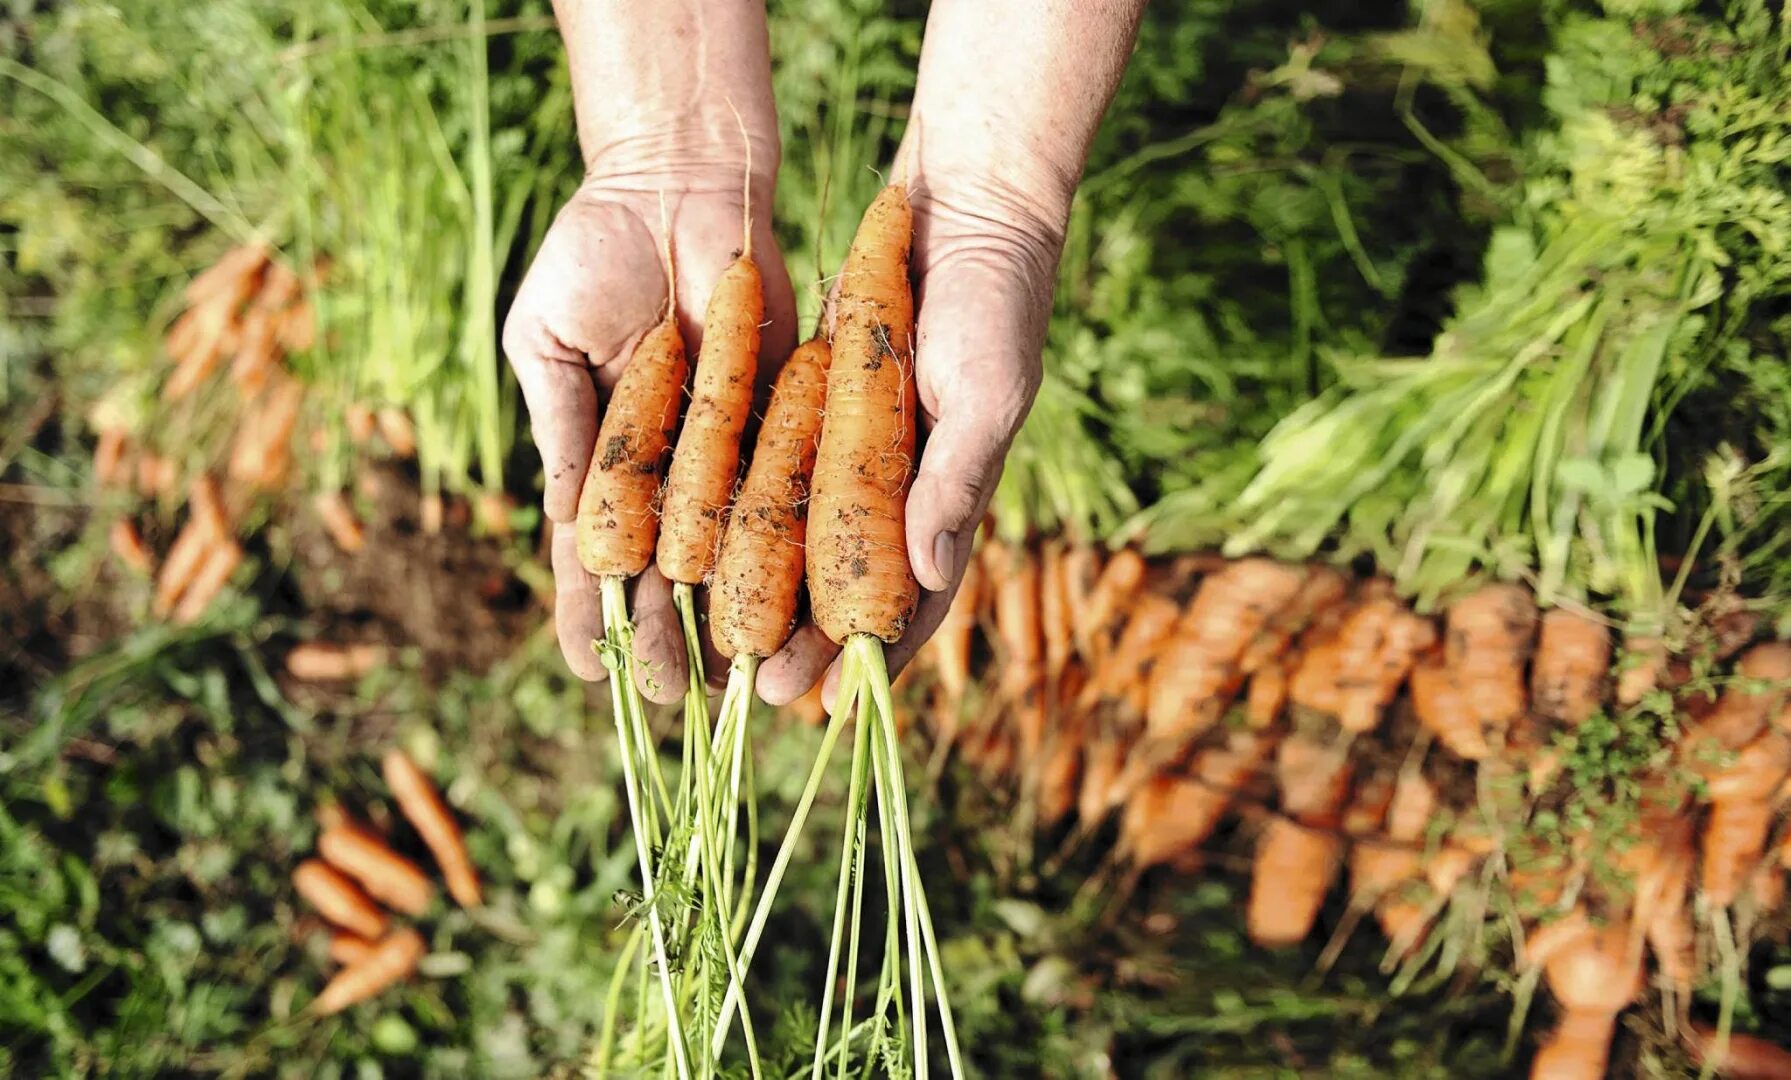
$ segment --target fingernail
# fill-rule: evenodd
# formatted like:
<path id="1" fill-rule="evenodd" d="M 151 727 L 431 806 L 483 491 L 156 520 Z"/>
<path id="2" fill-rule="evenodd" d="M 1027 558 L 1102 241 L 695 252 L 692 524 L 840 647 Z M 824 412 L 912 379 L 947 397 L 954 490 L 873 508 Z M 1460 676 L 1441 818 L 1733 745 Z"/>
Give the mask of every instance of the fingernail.
<path id="1" fill-rule="evenodd" d="M 939 584 L 929 591 L 941 591 L 949 587 L 954 569 L 956 542 L 956 531 L 945 531 L 937 535 L 933 547 L 934 570 Z"/>

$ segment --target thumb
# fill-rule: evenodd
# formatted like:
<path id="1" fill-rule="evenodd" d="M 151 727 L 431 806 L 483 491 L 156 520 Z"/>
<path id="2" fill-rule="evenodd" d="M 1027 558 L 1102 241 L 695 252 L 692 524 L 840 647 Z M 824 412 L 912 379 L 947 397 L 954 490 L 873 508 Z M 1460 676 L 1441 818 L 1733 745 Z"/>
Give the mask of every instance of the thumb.
<path id="1" fill-rule="evenodd" d="M 919 584 L 929 591 L 940 592 L 950 588 L 972 544 L 1000 476 L 1005 456 L 1012 439 L 1012 430 L 965 406 L 941 415 L 929 435 L 907 503 L 906 535 L 910 561 Z"/>

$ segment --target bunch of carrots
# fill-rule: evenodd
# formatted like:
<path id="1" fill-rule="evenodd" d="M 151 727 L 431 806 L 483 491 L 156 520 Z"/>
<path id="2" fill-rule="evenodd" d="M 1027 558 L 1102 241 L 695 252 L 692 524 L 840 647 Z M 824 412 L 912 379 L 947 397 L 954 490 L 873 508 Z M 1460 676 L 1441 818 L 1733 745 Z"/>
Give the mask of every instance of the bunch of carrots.
<path id="1" fill-rule="evenodd" d="M 777 891 L 842 730 L 856 717 L 847 827 L 814 1070 L 907 1061 L 917 1077 L 928 1075 L 929 986 L 954 1075 L 962 1070 L 911 839 L 883 645 L 903 635 L 919 595 L 907 560 L 903 516 L 915 451 L 914 316 L 909 270 L 913 217 L 903 185 L 886 187 L 869 208 L 844 263 L 829 335 L 818 334 L 795 351 L 775 382 L 754 447 L 742 446 L 752 408 L 765 300 L 746 218 L 741 252 L 721 276 L 705 310 L 702 348 L 691 366 L 677 325 L 674 252 L 664 251 L 668 301 L 662 319 L 638 344 L 606 407 L 577 513 L 578 554 L 585 569 L 601 581 L 605 636 L 598 649 L 617 676 L 610 679 L 624 785 L 634 827 L 645 924 L 629 945 L 641 958 L 639 1002 L 656 981 L 656 1005 L 635 1026 L 663 1038 L 662 1064 L 680 1077 L 712 1074 L 731 1037 L 736 1013 L 751 1072 L 761 1067 L 743 986 Z M 751 697 L 759 662 L 780 649 L 794 628 L 805 595 L 819 627 L 845 649 L 845 674 L 823 744 L 790 829 L 762 885 L 756 881 L 749 743 Z M 690 677 L 685 697 L 683 769 L 676 786 L 666 783 L 635 683 L 637 668 L 623 583 L 653 564 L 670 580 L 684 628 Z M 873 803 L 884 840 L 887 936 L 873 1016 L 853 1023 L 868 824 Z M 731 670 L 718 717 L 710 718 L 703 669 L 703 629 L 693 590 L 710 586 L 708 633 Z M 593 1064 L 599 1075 L 610 1068 L 613 1031 L 607 1031 Z"/>
<path id="2" fill-rule="evenodd" d="M 244 556 L 235 527 L 256 498 L 281 494 L 293 479 L 295 439 L 308 396 L 306 386 L 288 370 L 287 359 L 316 345 L 317 332 L 311 297 L 328 268 L 322 261 L 303 275 L 265 246 L 235 246 L 184 288 L 184 311 L 171 323 L 163 342 L 170 362 L 161 383 L 156 424 L 164 446 L 179 438 L 189 444 L 183 460 L 157 451 L 121 420 L 121 410 L 104 403 L 96 412 L 97 437 L 92 461 L 94 480 L 103 491 L 126 492 L 177 511 L 184 495 L 187 522 L 158 561 L 136 517 L 124 512 L 108 528 L 108 544 L 119 563 L 134 573 L 155 579 L 154 615 L 183 624 L 196 620 L 222 591 Z M 370 448 L 376 439 L 401 460 L 416 456 L 416 430 L 403 410 L 393 406 L 348 405 L 341 420 L 352 444 Z M 365 530 L 346 491 L 317 491 L 309 508 L 334 544 L 351 555 L 365 547 Z M 486 531 L 501 535 L 508 532 L 510 503 L 503 495 L 484 495 L 470 507 Z M 446 514 L 442 498 L 426 494 L 420 509 L 424 531 L 440 531 Z M 231 429 L 227 447 L 210 448 L 195 434 L 221 417 Z M 308 431 L 313 451 L 327 447 L 324 428 Z M 374 477 L 366 472 L 361 487 L 370 498 Z"/>
<path id="3" fill-rule="evenodd" d="M 1409 609 L 1384 579 L 1358 580 L 1331 567 L 1195 555 L 1156 561 L 1054 540 L 1028 545 L 988 531 L 949 617 L 919 657 L 912 692 L 923 700 L 938 754 L 954 753 L 990 780 L 1012 783 L 1037 826 L 1059 842 L 1056 861 L 1110 827 L 1109 867 L 1128 886 L 1152 866 L 1194 867 L 1229 817 L 1253 852 L 1246 928 L 1256 943 L 1281 948 L 1307 939 L 1336 887 L 1345 903 L 1325 963 L 1362 917 L 1372 916 L 1389 940 L 1389 971 L 1453 956 L 1500 904 L 1517 914 L 1517 954 L 1528 985 L 1547 984 L 1563 1016 L 1535 1060 L 1536 1077 L 1602 1076 L 1618 1014 L 1639 1000 L 1651 956 L 1670 1022 L 1694 1053 L 1718 1058 L 1729 1017 L 1700 1036 L 1686 1009 L 1695 984 L 1718 977 L 1732 995 L 1749 932 L 1782 908 L 1791 839 L 1791 643 L 1757 640 L 1757 622 L 1737 606 L 1709 619 L 1696 654 L 1620 647 L 1611 627 L 1586 611 L 1539 610 L 1522 586 L 1482 584 L 1434 618 Z M 1634 823 L 1617 842 L 1587 826 L 1564 827 L 1565 842 L 1539 843 L 1536 822 L 1565 823 L 1584 777 L 1567 774 L 1573 739 L 1594 717 L 1651 716 L 1659 712 L 1662 749 L 1624 783 L 1640 791 Z M 1730 660 L 1716 690 L 1694 672 Z"/>
<path id="4" fill-rule="evenodd" d="M 327 1016 L 374 997 L 412 975 L 428 949 L 422 936 L 410 926 L 392 926 L 387 909 L 413 919 L 426 915 L 435 899 L 435 887 L 420 867 L 394 850 L 380 834 L 333 805 L 319 809 L 318 857 L 304 860 L 293 873 L 294 890 L 332 927 L 327 954 L 340 967 L 309 1007 L 314 1014 Z M 400 749 L 385 754 L 381 769 L 394 801 L 433 855 L 454 901 L 471 910 L 482 905 L 480 882 L 457 822 L 427 775 Z"/>

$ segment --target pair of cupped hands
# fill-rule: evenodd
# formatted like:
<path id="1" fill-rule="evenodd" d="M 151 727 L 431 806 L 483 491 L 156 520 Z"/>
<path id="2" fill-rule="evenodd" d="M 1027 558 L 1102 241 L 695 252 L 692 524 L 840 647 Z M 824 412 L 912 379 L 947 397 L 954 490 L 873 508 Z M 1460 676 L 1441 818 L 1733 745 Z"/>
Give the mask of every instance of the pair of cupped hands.
<path id="1" fill-rule="evenodd" d="M 641 338 L 663 315 L 667 288 L 662 255 L 665 228 L 676 260 L 676 308 L 691 364 L 696 363 L 710 291 L 742 247 L 747 147 L 736 132 L 731 145 L 667 147 L 661 140 L 610 143 L 587 162 L 586 177 L 550 227 L 518 293 L 503 330 L 503 346 L 518 377 L 544 467 L 559 641 L 572 672 L 591 682 L 607 677 L 593 644 L 603 636 L 598 580 L 584 571 L 576 555 L 574 518 L 607 396 Z M 912 273 L 917 306 L 916 365 L 921 450 L 906 513 L 907 554 L 924 593 L 906 636 L 887 653 L 892 672 L 906 663 L 940 623 L 958 586 L 1009 447 L 1040 385 L 1041 353 L 1072 186 L 1012 173 L 992 175 L 930 164 L 905 144 L 891 173 L 908 183 L 915 221 Z M 792 281 L 771 232 L 772 203 L 779 151 L 776 135 L 750 135 L 753 254 L 762 272 L 767 304 L 759 373 L 765 389 L 808 326 L 798 327 Z M 642 693 L 662 703 L 680 699 L 687 684 L 684 642 L 669 583 L 651 567 L 629 586 Z M 756 686 L 760 697 L 774 706 L 794 701 L 826 676 L 823 698 L 830 701 L 839 649 L 805 619 L 780 651 L 761 665 Z M 727 664 L 711 653 L 704 663 L 710 681 L 726 681 Z"/>

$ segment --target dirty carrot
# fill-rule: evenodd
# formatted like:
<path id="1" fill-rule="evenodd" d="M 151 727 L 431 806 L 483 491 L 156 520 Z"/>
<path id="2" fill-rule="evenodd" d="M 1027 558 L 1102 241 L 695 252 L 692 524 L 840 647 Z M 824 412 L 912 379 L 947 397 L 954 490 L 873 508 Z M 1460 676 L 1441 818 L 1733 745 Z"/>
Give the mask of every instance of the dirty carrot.
<path id="1" fill-rule="evenodd" d="M 222 538 L 216 541 L 204 558 L 172 612 L 172 621 L 179 625 L 186 625 L 197 621 L 226 586 L 244 558 L 243 549 L 232 539 Z"/>
<path id="2" fill-rule="evenodd" d="M 328 863 L 352 877 L 373 897 L 407 915 L 418 916 L 426 912 L 434 896 L 434 887 L 416 864 L 392 850 L 383 839 L 369 829 L 351 820 L 344 820 L 323 830 L 318 839 L 318 851 Z"/>
<path id="3" fill-rule="evenodd" d="M 360 551 L 365 546 L 365 530 L 342 492 L 338 490 L 318 492 L 313 499 L 313 507 L 331 540 L 340 550 L 351 554 Z"/>
<path id="4" fill-rule="evenodd" d="M 293 884 L 299 895 L 330 923 L 365 938 L 376 938 L 385 932 L 387 918 L 361 888 L 341 872 L 318 859 L 306 859 L 293 872 Z"/>
<path id="5" fill-rule="evenodd" d="M 797 348 L 778 375 L 757 442 L 723 539 L 711 595 L 711 625 L 715 643 L 724 656 L 768 657 L 780 649 L 795 625 L 800 597 L 808 519 L 808 493 L 814 465 L 832 350 L 824 338 L 816 337 Z"/>
<path id="6" fill-rule="evenodd" d="M 378 409 L 375 414 L 375 423 L 381 437 L 396 456 L 407 459 L 415 456 L 417 446 L 414 426 L 405 412 L 396 406 L 386 406 Z"/>
<path id="7" fill-rule="evenodd" d="M 1600 709 L 1611 656 L 1609 629 L 1589 616 L 1557 607 L 1542 615 L 1530 681 L 1533 705 L 1538 714 L 1557 723 L 1576 727 Z"/>
<path id="8" fill-rule="evenodd" d="M 374 997 L 412 974 L 427 951 L 426 943 L 416 931 L 409 928 L 398 928 L 380 940 L 366 956 L 339 971 L 312 1002 L 310 1008 L 316 1014 L 329 1015 Z"/>
<path id="9" fill-rule="evenodd" d="M 435 787 L 410 757 L 401 750 L 393 748 L 382 757 L 382 773 L 402 813 L 417 831 L 441 868 L 449 892 L 463 908 L 476 908 L 482 903 L 479 879 L 468 853 L 460 827 Z"/>
<path id="10" fill-rule="evenodd" d="M 1115 552 L 1103 567 L 1083 603 L 1072 613 L 1073 627 L 1079 650 L 1093 663 L 1100 663 L 1111 640 L 1113 625 L 1129 606 L 1130 599 L 1143 585 L 1147 569 L 1143 556 L 1134 549 L 1126 548 Z"/>

